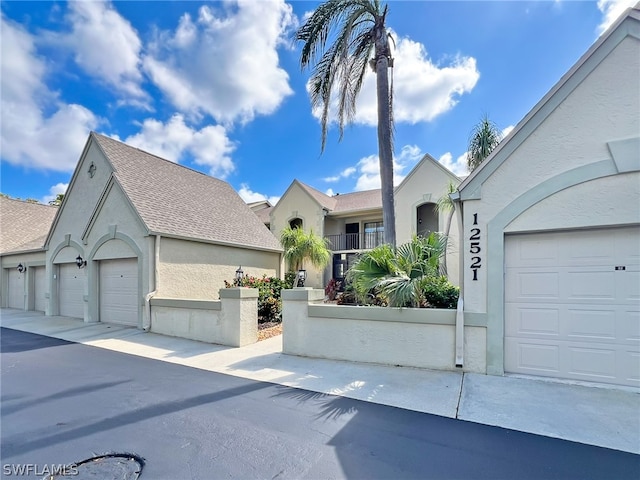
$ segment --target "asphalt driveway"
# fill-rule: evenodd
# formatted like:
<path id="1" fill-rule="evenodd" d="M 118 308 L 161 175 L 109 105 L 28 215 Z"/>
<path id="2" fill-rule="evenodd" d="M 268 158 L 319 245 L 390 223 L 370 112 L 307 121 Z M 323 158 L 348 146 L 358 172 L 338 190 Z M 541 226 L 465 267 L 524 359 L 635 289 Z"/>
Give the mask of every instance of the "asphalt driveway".
<path id="1" fill-rule="evenodd" d="M 640 471 L 640 456 L 597 447 L 371 403 L 239 378 L 2 328 L 1 348 L 1 449 L 3 465 L 70 463 L 108 452 L 131 452 L 147 460 L 141 478 L 159 479 L 274 478 L 637 478 Z"/>

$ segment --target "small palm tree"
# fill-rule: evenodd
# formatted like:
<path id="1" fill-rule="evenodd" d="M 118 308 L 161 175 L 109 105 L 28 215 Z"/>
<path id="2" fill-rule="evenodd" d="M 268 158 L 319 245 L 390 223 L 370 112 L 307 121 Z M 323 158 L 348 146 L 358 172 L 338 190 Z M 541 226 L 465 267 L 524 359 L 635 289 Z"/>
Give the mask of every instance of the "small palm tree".
<path id="1" fill-rule="evenodd" d="M 448 239 L 450 235 L 451 224 L 455 208 L 454 204 L 449 195 L 456 192 L 457 188 L 456 184 L 449 180 L 446 193 L 438 199 L 436 206 L 439 214 L 447 214 L 447 217 L 444 235 L 445 235 L 445 251 L 448 247 Z M 446 276 L 447 268 L 447 259 L 446 252 L 443 256 L 443 267 L 444 273 Z"/>
<path id="2" fill-rule="evenodd" d="M 499 144 L 502 139 L 502 135 L 496 124 L 489 120 L 486 114 L 479 123 L 475 126 L 470 135 L 467 156 L 468 169 L 472 171 L 476 168 L 488 157 L 495 147 Z"/>
<path id="3" fill-rule="evenodd" d="M 384 231 L 384 242 L 395 247 L 395 219 L 393 189 L 392 90 L 389 70 L 393 65 L 388 32 L 385 24 L 388 6 L 382 7 L 379 0 L 329 0 L 318 7 L 296 33 L 296 40 L 303 42 L 300 61 L 303 69 L 315 63 L 310 80 L 311 100 L 314 108 L 321 108 L 322 150 L 325 146 L 332 94 L 337 89 L 337 113 L 341 139 L 344 131 L 344 126 L 352 121 L 356 112 L 356 100 L 361 88 L 368 65 L 375 71 L 377 88 L 378 142 L 381 182 Z M 331 46 L 325 47 L 329 37 L 335 41 Z"/>
<path id="4" fill-rule="evenodd" d="M 288 226 L 281 232 L 280 241 L 284 251 L 284 257 L 289 265 L 289 270 L 293 271 L 297 271 L 303 268 L 304 262 L 306 259 L 314 266 L 318 268 L 325 268 L 328 264 L 330 260 L 330 252 L 328 248 L 326 240 L 314 234 L 312 230 L 307 234 L 302 228 Z"/>
<path id="5" fill-rule="evenodd" d="M 347 281 L 351 282 L 359 296 L 363 298 L 372 290 L 380 293 L 387 301 L 390 307 L 417 307 L 423 304 L 425 300 L 424 291 L 425 283 L 441 275 L 440 260 L 446 250 L 446 240 L 444 236 L 436 232 L 432 232 L 428 237 L 420 237 L 416 236 L 409 242 L 394 249 L 388 245 L 383 245 L 361 255 L 349 270 Z"/>

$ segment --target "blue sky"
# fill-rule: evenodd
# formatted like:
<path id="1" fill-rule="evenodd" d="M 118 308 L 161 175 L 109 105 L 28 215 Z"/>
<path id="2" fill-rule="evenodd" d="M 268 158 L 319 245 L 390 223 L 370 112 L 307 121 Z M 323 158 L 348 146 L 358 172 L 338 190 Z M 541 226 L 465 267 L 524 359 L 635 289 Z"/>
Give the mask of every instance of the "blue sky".
<path id="1" fill-rule="evenodd" d="M 33 198 L 46 202 L 65 189 L 91 129 L 229 182 L 247 202 L 268 198 L 274 203 L 295 178 L 330 194 L 379 188 L 373 73 L 369 74 L 361 93 L 355 123 L 347 129 L 340 143 L 335 127 L 330 130 L 325 151 L 320 153 L 320 126 L 311 109 L 305 86 L 310 73 L 299 69 L 299 46 L 292 43 L 292 34 L 318 2 L 273 0 L 227 1 L 223 2 L 151 1 L 62 2 L 2 1 L 0 191 L 13 197 Z M 515 126 L 633 0 L 603 1 L 486 2 L 389 1 L 388 24 L 395 38 L 395 136 L 396 181 L 400 181 L 426 152 L 459 175 L 466 174 L 463 160 L 470 131 L 485 113 L 506 133 Z"/>

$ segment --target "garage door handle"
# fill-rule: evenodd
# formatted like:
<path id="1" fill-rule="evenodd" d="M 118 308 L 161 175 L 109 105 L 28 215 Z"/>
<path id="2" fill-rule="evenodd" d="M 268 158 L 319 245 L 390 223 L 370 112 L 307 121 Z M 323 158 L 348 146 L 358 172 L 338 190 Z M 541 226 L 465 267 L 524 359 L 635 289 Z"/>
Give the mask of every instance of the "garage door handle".
<path id="1" fill-rule="evenodd" d="M 615 266 L 615 270 L 617 271 L 622 270 L 626 270 L 626 266 Z"/>

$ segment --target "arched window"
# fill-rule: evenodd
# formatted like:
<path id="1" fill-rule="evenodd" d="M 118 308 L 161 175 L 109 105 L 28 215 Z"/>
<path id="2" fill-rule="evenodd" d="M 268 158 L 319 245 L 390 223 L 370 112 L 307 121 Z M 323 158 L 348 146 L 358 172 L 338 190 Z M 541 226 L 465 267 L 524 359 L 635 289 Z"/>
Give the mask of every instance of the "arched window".
<path id="1" fill-rule="evenodd" d="M 303 224 L 303 222 L 301 218 L 295 218 L 289 221 L 290 228 L 302 228 Z"/>
<path id="2" fill-rule="evenodd" d="M 417 207 L 416 212 L 416 233 L 420 236 L 428 236 L 430 232 L 435 232 L 439 231 L 439 223 L 437 207 L 436 203 L 425 203 Z"/>

